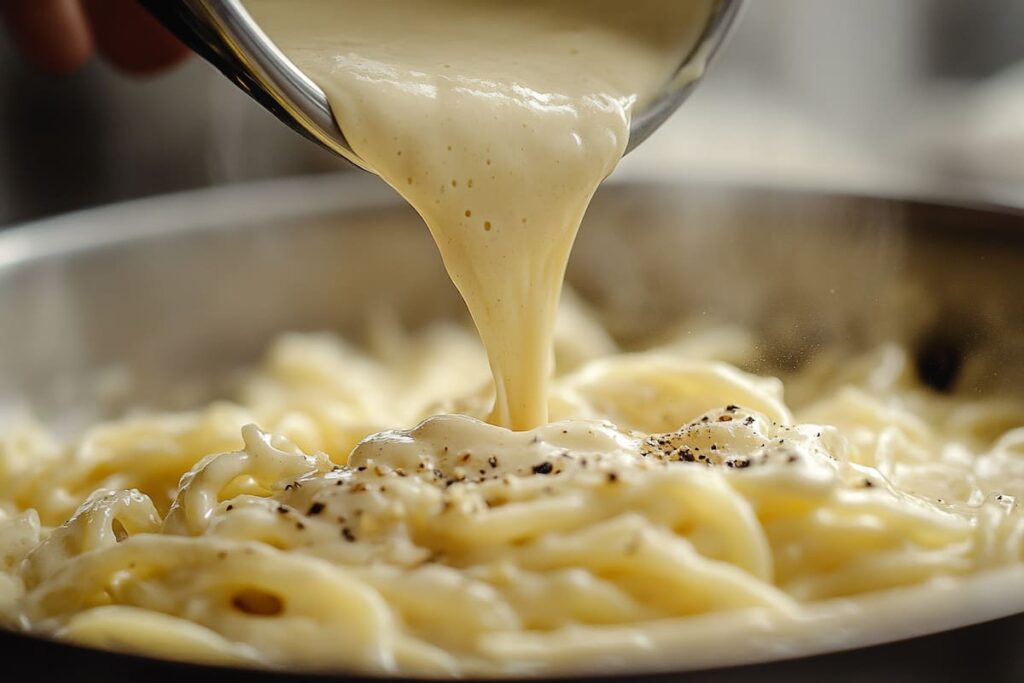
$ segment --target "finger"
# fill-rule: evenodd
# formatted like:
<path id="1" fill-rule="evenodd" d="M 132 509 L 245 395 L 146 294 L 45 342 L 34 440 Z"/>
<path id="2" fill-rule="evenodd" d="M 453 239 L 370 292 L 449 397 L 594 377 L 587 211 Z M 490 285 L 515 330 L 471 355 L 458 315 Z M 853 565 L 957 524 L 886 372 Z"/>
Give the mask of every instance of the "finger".
<path id="1" fill-rule="evenodd" d="M 32 62 L 44 70 L 55 73 L 68 73 L 80 67 L 91 55 L 93 47 L 92 37 L 87 25 L 79 0 L 0 0 L 0 14 L 9 26 L 12 35 L 21 52 Z"/>
<path id="2" fill-rule="evenodd" d="M 182 60 L 189 50 L 158 22 L 135 0 L 84 0 L 84 5 L 98 50 L 107 60 L 125 71 L 140 74 L 152 73 L 166 68 Z"/>

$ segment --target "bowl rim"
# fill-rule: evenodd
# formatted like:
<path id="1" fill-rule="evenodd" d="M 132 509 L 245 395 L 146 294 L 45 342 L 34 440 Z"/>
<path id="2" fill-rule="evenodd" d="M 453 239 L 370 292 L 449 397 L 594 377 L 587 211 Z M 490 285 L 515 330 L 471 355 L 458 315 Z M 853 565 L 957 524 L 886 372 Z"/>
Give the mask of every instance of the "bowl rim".
<path id="1" fill-rule="evenodd" d="M 236 229 L 246 222 L 297 218 L 319 215 L 332 210 L 361 209 L 400 205 L 401 197 L 377 177 L 366 173 L 346 171 L 312 175 L 304 175 L 179 191 L 86 208 L 0 228 L 0 271 L 35 259 L 62 256 L 132 241 L 196 232 Z M 876 191 L 858 188 L 851 191 L 826 185 L 803 185 L 785 181 L 730 179 L 713 174 L 673 173 L 642 168 L 614 174 L 604 185 L 613 188 L 636 185 L 681 185 L 695 190 L 743 192 L 821 200 L 889 204 L 935 211 L 969 211 L 1024 222 L 1024 204 L 965 197 L 950 198 L 923 191 Z"/>

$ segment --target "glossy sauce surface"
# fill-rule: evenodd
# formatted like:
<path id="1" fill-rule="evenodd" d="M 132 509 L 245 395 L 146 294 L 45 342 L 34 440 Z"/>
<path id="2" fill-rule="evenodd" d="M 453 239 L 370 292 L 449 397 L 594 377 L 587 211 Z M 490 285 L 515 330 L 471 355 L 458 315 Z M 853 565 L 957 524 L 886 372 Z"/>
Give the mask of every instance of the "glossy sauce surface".
<path id="1" fill-rule="evenodd" d="M 610 2 L 605 0 L 441 1 L 427 4 L 413 0 L 246 0 L 245 6 L 285 54 L 326 92 L 341 128 L 362 165 L 384 178 L 421 214 L 433 234 L 448 272 L 465 300 L 489 355 L 496 393 L 491 422 L 521 431 L 547 422 L 546 389 L 551 370 L 552 329 L 567 261 L 582 217 L 597 186 L 614 168 L 628 143 L 630 114 L 667 85 L 698 39 L 714 6 L 713 0 Z"/>

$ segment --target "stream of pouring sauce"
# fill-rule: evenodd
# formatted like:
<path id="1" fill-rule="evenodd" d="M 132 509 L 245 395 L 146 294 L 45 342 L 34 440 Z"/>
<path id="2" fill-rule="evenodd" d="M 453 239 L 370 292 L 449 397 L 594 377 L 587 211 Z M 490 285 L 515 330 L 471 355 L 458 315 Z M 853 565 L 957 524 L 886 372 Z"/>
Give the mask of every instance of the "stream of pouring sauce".
<path id="1" fill-rule="evenodd" d="M 547 422 L 546 386 L 551 372 L 553 327 L 567 261 L 582 217 L 598 185 L 615 167 L 627 146 L 631 113 L 665 87 L 698 40 L 715 3 L 711 0 L 372 0 L 245 0 L 245 7 L 283 52 L 323 89 L 358 161 L 394 187 L 423 217 L 438 246 L 449 275 L 464 298 L 487 351 L 497 392 L 490 421 L 515 430 L 529 429 Z"/>

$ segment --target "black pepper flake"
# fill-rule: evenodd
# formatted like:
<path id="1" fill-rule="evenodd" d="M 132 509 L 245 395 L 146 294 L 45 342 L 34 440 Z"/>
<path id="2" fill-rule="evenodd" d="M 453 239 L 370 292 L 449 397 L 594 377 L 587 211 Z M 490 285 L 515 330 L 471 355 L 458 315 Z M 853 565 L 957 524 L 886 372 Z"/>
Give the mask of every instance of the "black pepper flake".
<path id="1" fill-rule="evenodd" d="M 739 410 L 739 406 L 732 404 L 731 404 L 725 407 L 726 412 L 734 413 Z"/>
<path id="2" fill-rule="evenodd" d="M 307 512 L 307 515 L 314 516 L 322 513 L 325 508 L 325 504 L 321 502 L 314 502 L 312 504 Z"/>
<path id="3" fill-rule="evenodd" d="M 461 462 L 466 462 L 471 458 L 471 454 L 470 452 L 466 452 L 460 457 Z"/>
<path id="4" fill-rule="evenodd" d="M 234 508 L 235 507 L 231 504 L 230 504 L 225 507 L 226 511 L 232 511 Z"/>
<path id="5" fill-rule="evenodd" d="M 618 481 L 618 474 L 613 472 L 609 472 L 607 476 L 607 481 L 610 483 L 614 483 Z"/>
<path id="6" fill-rule="evenodd" d="M 349 527 L 343 527 L 341 531 L 342 536 L 347 542 L 352 543 L 356 541 L 356 537 Z"/>
<path id="7" fill-rule="evenodd" d="M 296 528 L 300 531 L 305 530 L 305 525 L 300 521 L 296 523 Z"/>
<path id="8" fill-rule="evenodd" d="M 283 506 L 278 506 L 277 511 L 278 513 L 282 514 L 286 514 L 290 511 L 287 507 Z"/>
<path id="9" fill-rule="evenodd" d="M 497 468 L 498 464 L 498 459 L 494 456 L 490 456 L 488 459 L 488 464 L 493 468 Z"/>
<path id="10" fill-rule="evenodd" d="M 744 421 L 743 423 L 745 426 L 749 426 L 753 424 L 755 420 L 752 416 L 748 416 Z"/>
<path id="11" fill-rule="evenodd" d="M 552 464 L 548 462 L 544 462 L 539 464 L 532 467 L 533 474 L 537 474 L 546 475 L 551 473 L 553 469 Z"/>
<path id="12" fill-rule="evenodd" d="M 708 423 L 710 420 L 711 419 L 707 416 L 703 416 L 700 421 L 702 423 Z"/>
<path id="13" fill-rule="evenodd" d="M 711 450 L 713 451 L 717 451 L 718 449 L 717 444 L 712 444 L 711 446 Z"/>
<path id="14" fill-rule="evenodd" d="M 863 483 L 863 487 L 868 488 L 872 488 L 875 484 L 871 480 L 865 479 Z"/>
<path id="15" fill-rule="evenodd" d="M 366 471 L 367 467 L 365 466 L 359 466 L 357 469 L 357 471 L 361 472 Z"/>

